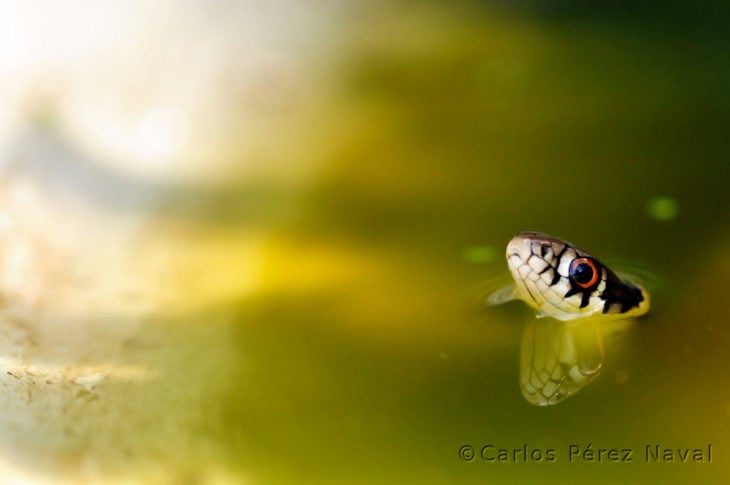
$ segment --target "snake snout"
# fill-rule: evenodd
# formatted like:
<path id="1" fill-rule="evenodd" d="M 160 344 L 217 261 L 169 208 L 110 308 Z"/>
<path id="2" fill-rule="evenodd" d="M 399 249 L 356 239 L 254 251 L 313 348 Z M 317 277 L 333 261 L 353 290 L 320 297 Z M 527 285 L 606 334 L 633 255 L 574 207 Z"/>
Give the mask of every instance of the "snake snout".
<path id="1" fill-rule="evenodd" d="M 512 255 L 516 255 L 523 261 L 527 261 L 531 254 L 532 240 L 530 237 L 524 234 L 518 234 L 511 239 L 507 245 L 506 256 L 509 259 Z"/>

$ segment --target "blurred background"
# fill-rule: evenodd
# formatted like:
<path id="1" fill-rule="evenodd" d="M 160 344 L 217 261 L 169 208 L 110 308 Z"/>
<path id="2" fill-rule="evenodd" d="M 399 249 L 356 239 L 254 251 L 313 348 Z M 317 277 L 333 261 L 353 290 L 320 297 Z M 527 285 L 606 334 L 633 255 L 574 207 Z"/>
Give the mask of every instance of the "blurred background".
<path id="1" fill-rule="evenodd" d="M 605 481 L 662 482 L 715 479 L 730 475 L 730 378 L 726 372 L 730 338 L 726 301 L 730 251 L 728 197 L 730 108 L 729 9 L 722 1 L 690 2 L 460 1 L 447 2 L 286 0 L 110 2 L 29 0 L 0 2 L 0 387 L 0 483 L 444 483 Z M 533 313 L 520 303 L 488 310 L 483 298 L 507 273 L 503 247 L 516 232 L 538 229 L 573 242 L 612 264 L 632 269 L 648 280 L 653 312 L 607 342 L 605 373 L 581 393 L 553 408 L 533 408 L 519 395 L 518 370 L 520 334 Z M 596 447 L 636 448 L 638 461 L 647 443 L 674 448 L 714 448 L 712 464 L 569 464 L 566 449 L 591 443 Z M 460 460 L 458 450 L 464 445 L 558 449 L 558 463 L 499 464 Z"/>

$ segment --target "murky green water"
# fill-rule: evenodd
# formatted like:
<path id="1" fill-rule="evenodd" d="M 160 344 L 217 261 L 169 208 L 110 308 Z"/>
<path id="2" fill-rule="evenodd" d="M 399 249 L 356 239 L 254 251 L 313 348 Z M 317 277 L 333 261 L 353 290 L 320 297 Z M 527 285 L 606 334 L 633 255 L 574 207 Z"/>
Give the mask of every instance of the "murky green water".
<path id="1" fill-rule="evenodd" d="M 346 37 L 322 145 L 322 170 L 293 203 L 292 216 L 276 227 L 270 243 L 280 249 L 263 265 L 294 280 L 296 284 L 268 287 L 240 301 L 235 341 L 241 357 L 223 411 L 226 439 L 248 473 L 263 483 L 404 483 L 511 483 L 531 480 L 552 483 L 591 478 L 607 483 L 706 480 L 730 474 L 730 395 L 726 371 L 730 339 L 725 298 L 729 265 L 728 187 L 729 65 L 715 31 L 692 24 L 690 31 L 675 32 L 679 18 L 653 24 L 650 15 L 551 15 L 475 8 L 464 10 L 369 11 Z M 535 408 L 523 400 L 518 385 L 519 341 L 532 312 L 518 303 L 490 311 L 478 303 L 481 285 L 508 273 L 502 254 L 511 235 L 527 229 L 548 232 L 577 243 L 602 258 L 648 272 L 654 307 L 649 315 L 607 341 L 604 374 L 575 397 L 551 408 Z M 712 444 L 712 463 L 646 463 L 646 445 L 705 450 Z M 492 463 L 478 456 L 485 445 L 508 449 L 555 450 L 555 462 L 536 463 L 517 452 L 508 463 Z M 585 463 L 569 446 L 633 450 L 633 463 Z M 477 457 L 469 463 L 459 457 L 463 445 L 473 445 Z"/>

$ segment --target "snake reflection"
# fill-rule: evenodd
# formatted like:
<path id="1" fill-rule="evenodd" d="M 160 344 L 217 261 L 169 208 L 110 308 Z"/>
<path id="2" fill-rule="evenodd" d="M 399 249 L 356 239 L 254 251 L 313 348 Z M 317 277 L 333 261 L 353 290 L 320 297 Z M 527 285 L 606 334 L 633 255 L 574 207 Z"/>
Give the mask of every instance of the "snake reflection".
<path id="1" fill-rule="evenodd" d="M 576 393 L 597 377 L 602 370 L 605 354 L 602 334 L 603 322 L 645 315 L 649 308 L 649 295 L 642 287 L 632 282 L 621 279 L 595 257 L 570 243 L 542 233 L 527 232 L 518 234 L 508 243 L 506 255 L 509 268 L 515 284 L 491 294 L 489 303 L 496 304 L 519 298 L 538 311 L 537 317 L 549 317 L 535 320 L 526 325 L 522 338 L 520 362 L 520 385 L 523 396 L 531 404 L 544 406 L 556 404 Z"/>

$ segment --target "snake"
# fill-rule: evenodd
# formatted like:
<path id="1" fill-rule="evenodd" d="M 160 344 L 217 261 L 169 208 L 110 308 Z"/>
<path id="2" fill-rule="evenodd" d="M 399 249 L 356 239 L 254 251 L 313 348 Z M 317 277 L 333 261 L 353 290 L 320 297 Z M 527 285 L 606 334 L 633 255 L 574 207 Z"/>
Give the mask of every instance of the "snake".
<path id="1" fill-rule="evenodd" d="M 513 237 L 507 245 L 506 259 L 515 284 L 491 294 L 490 303 L 497 304 L 514 299 L 521 299 L 536 310 L 538 317 L 553 317 L 528 323 L 523 333 L 520 361 L 520 385 L 523 396 L 529 403 L 539 406 L 554 405 L 575 394 L 598 376 L 602 369 L 605 355 L 601 333 L 597 325 L 602 321 L 638 317 L 648 312 L 650 303 L 647 291 L 637 283 L 621 278 L 593 255 L 567 241 L 540 232 L 522 232 Z"/>

